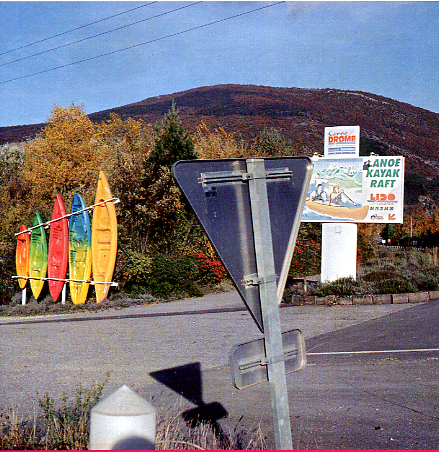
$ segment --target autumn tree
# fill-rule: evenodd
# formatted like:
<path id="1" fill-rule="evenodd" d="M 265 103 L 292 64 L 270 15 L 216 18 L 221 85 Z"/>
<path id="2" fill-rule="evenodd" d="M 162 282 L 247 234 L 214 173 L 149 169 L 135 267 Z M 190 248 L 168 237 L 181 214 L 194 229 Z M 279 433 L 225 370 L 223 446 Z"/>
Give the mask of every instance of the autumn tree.
<path id="1" fill-rule="evenodd" d="M 198 157 L 204 159 L 240 158 L 246 156 L 246 150 L 242 142 L 238 143 L 232 134 L 228 134 L 223 128 L 217 128 L 214 132 L 210 132 L 204 122 L 201 122 L 193 136 L 193 140 L 195 152 Z"/>
<path id="2" fill-rule="evenodd" d="M 357 260 L 360 264 L 366 262 L 376 256 L 377 248 L 376 238 L 378 234 L 377 224 L 367 223 L 358 223 L 357 242 Z"/>
<path id="3" fill-rule="evenodd" d="M 141 121 L 137 121 L 130 118 L 123 120 L 113 113 L 107 126 L 108 130 L 107 135 L 112 138 L 108 145 L 111 149 L 113 165 L 111 169 L 114 194 L 120 198 L 121 206 L 118 210 L 118 218 L 120 229 L 123 234 L 122 241 L 131 249 L 139 253 L 145 254 L 150 244 L 160 235 L 168 233 L 174 225 L 181 208 L 180 192 L 172 181 L 169 168 L 161 165 L 156 171 L 151 157 L 155 151 L 156 139 L 154 128 L 150 125 L 146 125 Z"/>
<path id="4" fill-rule="evenodd" d="M 395 230 L 399 235 L 414 236 L 421 237 L 427 233 L 431 223 L 429 215 L 427 214 L 421 206 L 417 206 L 404 214 L 403 224 L 395 225 Z"/>
<path id="5" fill-rule="evenodd" d="M 23 166 L 24 156 L 22 146 L 15 144 L 10 145 L 8 144 L 0 147 L 0 210 L 1 214 L 0 219 L 0 235 L 11 233 L 10 226 L 16 226 L 18 221 L 15 212 L 19 205 L 22 197 L 27 190 L 20 175 Z"/>
<path id="6" fill-rule="evenodd" d="M 108 145 L 113 157 L 112 176 L 115 192 L 121 201 L 120 224 L 126 235 L 125 239 L 130 241 L 130 248 L 139 253 L 146 253 L 151 245 L 163 252 L 168 251 L 176 236 L 178 225 L 182 225 L 183 206 L 180 191 L 176 186 L 171 176 L 170 167 L 176 160 L 196 158 L 191 138 L 184 132 L 174 102 L 162 122 L 154 128 L 139 121 L 129 118 L 123 121 L 116 115 L 111 115 L 105 135 L 112 138 Z"/>
<path id="7" fill-rule="evenodd" d="M 27 188 L 20 177 L 20 173 L 23 163 L 23 150 L 21 146 L 17 144 L 7 144 L 0 147 L 0 304 L 2 304 L 4 298 L 14 286 L 10 277 L 14 274 L 16 240 L 14 233 L 18 231 L 20 224 L 26 222 L 26 209 L 21 201 L 27 190 Z"/>
<path id="8" fill-rule="evenodd" d="M 92 200 L 99 171 L 104 165 L 108 156 L 108 150 L 103 139 L 103 132 L 100 126 L 92 122 L 87 115 L 82 105 L 72 105 L 68 108 L 54 107 L 45 127 L 41 130 L 41 135 L 25 145 L 25 160 L 23 174 L 24 178 L 33 188 L 28 201 L 33 208 L 43 210 L 48 215 L 54 199 L 59 192 L 65 197 L 73 196 L 74 191 L 80 192 L 87 202 Z"/>

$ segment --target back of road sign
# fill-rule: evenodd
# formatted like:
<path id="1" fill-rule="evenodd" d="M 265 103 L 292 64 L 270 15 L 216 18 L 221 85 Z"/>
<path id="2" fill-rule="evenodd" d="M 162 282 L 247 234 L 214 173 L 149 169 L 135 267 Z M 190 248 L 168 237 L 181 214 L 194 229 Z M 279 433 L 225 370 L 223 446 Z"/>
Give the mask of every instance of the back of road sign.
<path id="1" fill-rule="evenodd" d="M 264 331 L 260 303 L 258 273 L 256 263 L 255 243 L 248 181 L 253 177 L 252 173 L 247 171 L 247 159 L 228 159 L 224 160 L 207 160 L 177 161 L 172 168 L 172 174 L 198 218 L 233 282 L 261 331 Z M 282 296 L 300 223 L 306 195 L 312 171 L 312 163 L 307 157 L 264 158 L 269 210 L 277 286 L 278 303 Z"/>

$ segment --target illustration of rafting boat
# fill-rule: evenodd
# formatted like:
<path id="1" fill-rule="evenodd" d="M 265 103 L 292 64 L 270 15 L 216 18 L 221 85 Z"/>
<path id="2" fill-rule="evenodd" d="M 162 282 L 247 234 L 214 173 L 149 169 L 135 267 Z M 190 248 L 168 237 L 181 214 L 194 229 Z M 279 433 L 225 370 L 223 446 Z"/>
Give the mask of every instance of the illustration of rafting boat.
<path id="1" fill-rule="evenodd" d="M 330 216 L 336 218 L 342 218 L 360 221 L 364 219 L 368 212 L 369 206 L 353 207 L 352 208 L 344 206 L 331 205 L 313 201 L 308 198 L 304 204 L 311 210 L 317 213 Z"/>

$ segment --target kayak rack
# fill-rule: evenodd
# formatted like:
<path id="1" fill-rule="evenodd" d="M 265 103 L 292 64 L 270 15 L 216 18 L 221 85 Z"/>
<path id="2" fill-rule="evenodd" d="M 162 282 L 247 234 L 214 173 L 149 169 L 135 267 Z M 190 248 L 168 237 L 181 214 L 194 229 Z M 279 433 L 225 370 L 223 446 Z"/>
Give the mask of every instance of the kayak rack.
<path id="1" fill-rule="evenodd" d="M 77 211 L 73 213 L 67 214 L 58 218 L 40 224 L 29 228 L 23 231 L 13 234 L 17 236 L 21 234 L 29 233 L 34 229 L 38 228 L 42 226 L 46 229 L 50 226 L 51 223 L 59 221 L 65 218 L 68 218 L 74 215 L 80 214 L 81 213 L 85 211 L 93 210 L 96 207 L 100 205 L 106 204 L 108 202 L 119 203 L 121 199 L 117 198 L 114 197 L 107 200 L 102 201 L 98 203 Z"/>
<path id="2" fill-rule="evenodd" d="M 42 277 L 20 276 L 12 276 L 12 278 L 19 279 L 24 279 L 29 280 L 31 279 L 38 280 L 59 281 L 70 282 L 87 283 L 91 285 L 104 284 L 109 284 L 113 287 L 118 287 L 119 283 L 115 282 L 104 282 L 87 280 L 71 279 L 54 278 Z"/>

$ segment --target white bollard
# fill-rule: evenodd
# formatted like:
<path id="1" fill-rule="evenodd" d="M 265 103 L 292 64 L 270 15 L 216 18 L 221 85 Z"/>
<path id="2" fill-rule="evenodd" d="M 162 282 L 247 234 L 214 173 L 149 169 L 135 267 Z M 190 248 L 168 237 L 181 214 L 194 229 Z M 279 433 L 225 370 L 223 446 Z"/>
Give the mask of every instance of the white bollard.
<path id="1" fill-rule="evenodd" d="M 330 282 L 343 277 L 351 277 L 356 278 L 357 233 L 357 224 L 353 223 L 322 223 L 322 242 L 321 265 L 321 283 Z"/>
<path id="2" fill-rule="evenodd" d="M 22 290 L 22 305 L 26 305 L 26 288 L 25 286 Z"/>
<path id="3" fill-rule="evenodd" d="M 91 410 L 90 427 L 90 439 L 89 450 L 155 450 L 156 423 L 156 410 L 152 405 L 133 391 L 128 386 L 124 385 L 94 406 Z"/>

